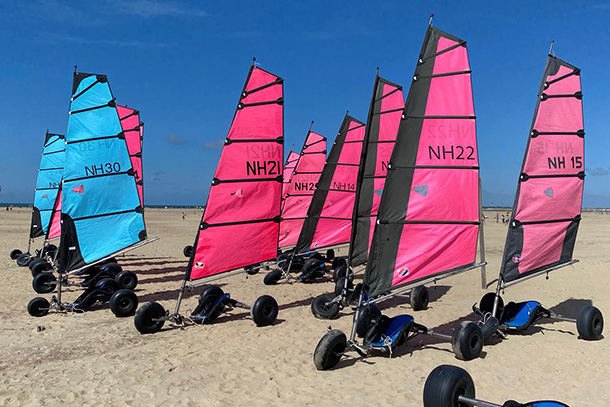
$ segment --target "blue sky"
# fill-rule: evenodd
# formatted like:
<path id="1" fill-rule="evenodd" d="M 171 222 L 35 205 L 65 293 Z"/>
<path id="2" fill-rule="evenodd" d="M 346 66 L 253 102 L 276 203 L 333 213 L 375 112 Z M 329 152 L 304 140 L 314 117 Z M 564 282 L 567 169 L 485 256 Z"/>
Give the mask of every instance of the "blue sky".
<path id="1" fill-rule="evenodd" d="M 610 26 L 610 4 L 601 1 L 503 2 L 330 1 L 222 2 L 127 0 L 66 1 L 52 0 L 0 1 L 0 202 L 30 202 L 45 130 L 65 133 L 73 67 L 76 63 L 81 71 L 107 74 L 118 102 L 141 110 L 145 128 L 145 195 L 147 204 L 203 204 L 252 56 L 266 69 L 285 78 L 285 123 L 286 149 L 299 148 L 312 119 L 315 130 L 333 140 L 346 110 L 365 121 L 376 67 L 383 76 L 408 88 L 431 11 L 435 13 L 434 25 L 468 41 L 472 69 L 485 204 L 511 204 L 549 43 L 554 38 L 556 55 L 582 69 L 586 140 L 586 177 L 585 206 L 610 206 L 610 114 L 609 50 Z"/>

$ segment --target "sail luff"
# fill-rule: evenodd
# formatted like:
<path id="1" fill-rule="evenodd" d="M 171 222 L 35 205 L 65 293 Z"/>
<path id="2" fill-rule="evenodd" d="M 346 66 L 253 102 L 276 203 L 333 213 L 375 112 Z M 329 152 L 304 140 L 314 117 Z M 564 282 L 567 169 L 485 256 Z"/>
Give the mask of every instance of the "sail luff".
<path id="1" fill-rule="evenodd" d="M 282 192 L 282 199 L 284 199 L 289 185 L 291 181 L 292 175 L 295 167 L 300 156 L 299 153 L 293 152 L 295 151 L 290 151 L 288 157 L 284 166 L 284 170 L 283 174 L 284 176 Z"/>

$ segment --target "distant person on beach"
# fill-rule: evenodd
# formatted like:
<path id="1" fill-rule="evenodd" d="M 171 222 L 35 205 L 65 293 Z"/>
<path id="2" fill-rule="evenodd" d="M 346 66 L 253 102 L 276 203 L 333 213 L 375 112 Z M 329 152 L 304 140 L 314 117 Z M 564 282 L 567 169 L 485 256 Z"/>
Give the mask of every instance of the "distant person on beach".
<path id="1" fill-rule="evenodd" d="M 502 222 L 504 225 L 505 221 L 505 217 L 506 216 L 502 215 Z"/>
<path id="2" fill-rule="evenodd" d="M 182 219 L 185 220 L 185 212 L 182 212 Z"/>
<path id="3" fill-rule="evenodd" d="M 496 223 L 499 223 L 499 215 L 497 211 L 495 214 L 495 217 Z"/>

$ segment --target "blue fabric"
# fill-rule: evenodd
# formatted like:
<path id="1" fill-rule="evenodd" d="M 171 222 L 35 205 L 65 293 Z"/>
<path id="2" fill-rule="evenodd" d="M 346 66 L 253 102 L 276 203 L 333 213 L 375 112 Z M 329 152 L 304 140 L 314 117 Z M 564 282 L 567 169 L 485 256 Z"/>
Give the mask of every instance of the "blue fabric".
<path id="1" fill-rule="evenodd" d="M 98 83 L 71 102 L 66 139 L 66 164 L 64 172 L 64 185 L 62 191 L 62 212 L 74 220 L 80 251 L 84 262 L 88 264 L 113 254 L 140 241 L 139 233 L 145 229 L 143 215 L 134 211 L 140 204 L 138 193 L 134 177 L 127 174 L 117 174 L 130 170 L 132 166 L 125 140 L 114 138 L 91 140 L 98 138 L 118 135 L 122 130 L 118 114 L 115 107 L 106 106 L 113 98 L 108 82 Z M 96 76 L 89 76 L 82 80 L 75 92 L 74 97 L 96 81 Z M 104 107 L 78 113 L 73 112 L 80 110 L 100 106 Z M 115 214 L 115 212 L 132 211 L 127 213 Z M 98 216 L 80 220 L 81 217 Z"/>
<path id="2" fill-rule="evenodd" d="M 520 328 L 527 325 L 531 315 L 538 306 L 540 306 L 540 303 L 536 301 L 526 301 L 518 304 L 520 308 L 512 321 L 508 322 L 503 322 L 506 326 L 514 328 Z"/>
<path id="3" fill-rule="evenodd" d="M 384 336 L 390 338 L 393 344 L 396 341 L 398 336 L 402 331 L 406 325 L 413 322 L 414 318 L 409 315 L 400 315 L 395 317 L 391 320 L 390 324 L 380 340 L 376 342 L 372 342 L 371 345 L 374 347 L 382 347 L 387 346 L 383 339 Z"/>
<path id="4" fill-rule="evenodd" d="M 532 407 L 565 407 L 565 404 L 556 402 L 549 402 L 546 401 L 542 402 L 534 402 L 532 405 Z"/>
<path id="5" fill-rule="evenodd" d="M 43 149 L 36 185 L 34 200 L 34 207 L 40 211 L 41 225 L 44 235 L 47 235 L 50 223 L 52 213 L 56 200 L 63 175 L 63 170 L 65 158 L 65 142 L 59 135 L 51 135 L 46 141 Z"/>

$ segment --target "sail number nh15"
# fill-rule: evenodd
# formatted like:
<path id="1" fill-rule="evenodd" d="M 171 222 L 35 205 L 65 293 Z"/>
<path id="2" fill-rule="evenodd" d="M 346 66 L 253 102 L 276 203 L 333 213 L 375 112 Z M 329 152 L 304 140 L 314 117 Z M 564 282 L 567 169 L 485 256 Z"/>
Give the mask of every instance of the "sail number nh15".
<path id="1" fill-rule="evenodd" d="M 548 167 L 550 169 L 566 169 L 566 163 L 571 166 L 572 169 L 579 169 L 583 167 L 583 163 L 582 156 L 571 156 L 568 161 L 566 156 L 557 156 L 555 157 L 547 157 Z"/>
<path id="2" fill-rule="evenodd" d="M 471 146 L 464 146 L 456 145 L 446 146 L 428 146 L 429 159 L 431 160 L 435 159 L 440 160 L 452 159 L 453 160 L 476 160 L 475 155 L 475 148 Z"/>

